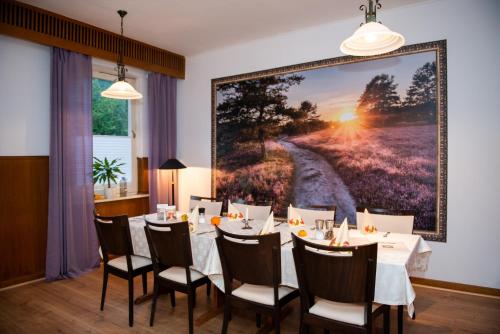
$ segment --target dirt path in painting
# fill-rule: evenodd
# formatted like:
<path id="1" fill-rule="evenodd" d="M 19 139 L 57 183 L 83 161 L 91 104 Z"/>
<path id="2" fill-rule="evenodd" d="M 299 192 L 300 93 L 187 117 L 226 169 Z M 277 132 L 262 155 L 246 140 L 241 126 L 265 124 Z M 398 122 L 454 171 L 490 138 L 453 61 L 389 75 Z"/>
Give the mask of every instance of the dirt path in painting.
<path id="1" fill-rule="evenodd" d="M 350 222 L 355 222 L 355 214 L 356 210 L 354 201 L 343 181 L 328 162 L 320 155 L 309 150 L 300 148 L 285 139 L 281 139 L 277 142 L 282 145 L 289 153 L 293 158 L 295 167 L 294 186 L 293 192 L 294 204 L 299 207 L 307 207 L 311 205 L 334 204 L 337 206 L 337 219 L 342 219 L 347 216 Z"/>

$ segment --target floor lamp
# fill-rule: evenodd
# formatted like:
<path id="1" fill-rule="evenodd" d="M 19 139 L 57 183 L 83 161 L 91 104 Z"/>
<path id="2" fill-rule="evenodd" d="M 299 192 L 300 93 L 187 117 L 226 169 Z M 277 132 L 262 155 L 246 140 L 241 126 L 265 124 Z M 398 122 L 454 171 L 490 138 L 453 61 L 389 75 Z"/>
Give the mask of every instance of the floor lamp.
<path id="1" fill-rule="evenodd" d="M 170 170 L 172 170 L 172 205 L 175 205 L 175 201 L 174 182 L 174 170 L 182 169 L 187 168 L 185 165 L 178 160 L 174 158 L 173 159 L 169 159 L 162 164 L 159 169 Z"/>

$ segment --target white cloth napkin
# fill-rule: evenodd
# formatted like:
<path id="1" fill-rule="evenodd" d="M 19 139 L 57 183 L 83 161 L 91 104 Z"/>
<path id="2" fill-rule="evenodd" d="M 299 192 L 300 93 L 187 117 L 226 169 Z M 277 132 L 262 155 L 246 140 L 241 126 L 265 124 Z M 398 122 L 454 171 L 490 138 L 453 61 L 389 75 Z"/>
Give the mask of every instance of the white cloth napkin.
<path id="1" fill-rule="evenodd" d="M 337 234 L 332 241 L 331 240 L 330 246 L 334 246 L 339 247 L 349 246 L 349 233 L 347 219 L 346 217 L 337 232 Z"/>
<path id="2" fill-rule="evenodd" d="M 227 215 L 230 220 L 242 219 L 244 218 L 242 213 L 230 202 L 232 201 L 228 201 L 228 213 Z"/>
<path id="3" fill-rule="evenodd" d="M 271 234 L 269 233 L 274 233 L 274 215 L 272 211 L 263 227 L 261 232 L 260 235 Z"/>
<path id="4" fill-rule="evenodd" d="M 192 223 L 193 229 L 192 227 L 192 232 L 196 232 L 198 230 L 199 216 L 199 206 L 196 206 L 188 215 L 188 221 Z"/>
<path id="5" fill-rule="evenodd" d="M 365 208 L 363 216 L 363 221 L 362 228 L 361 232 L 367 234 L 376 232 L 377 230 L 373 222 L 373 219 L 371 215 L 366 208 Z"/>
<path id="6" fill-rule="evenodd" d="M 288 210 L 288 222 L 290 227 L 295 227 L 304 225 L 304 221 L 303 220 L 296 210 L 295 210 L 291 204 L 290 203 Z"/>

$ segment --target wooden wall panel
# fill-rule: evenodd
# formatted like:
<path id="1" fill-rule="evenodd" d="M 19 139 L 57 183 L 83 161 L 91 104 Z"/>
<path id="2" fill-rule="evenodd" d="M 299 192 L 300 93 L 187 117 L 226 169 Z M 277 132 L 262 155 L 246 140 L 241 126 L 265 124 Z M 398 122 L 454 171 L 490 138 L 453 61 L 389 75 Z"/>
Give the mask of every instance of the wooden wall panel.
<path id="1" fill-rule="evenodd" d="M 146 194 L 149 193 L 149 184 L 148 179 L 149 181 L 148 170 L 148 158 L 146 157 L 137 157 L 137 163 L 138 185 L 138 193 L 142 194 Z"/>
<path id="2" fill-rule="evenodd" d="M 96 211 L 101 215 L 106 216 L 122 215 L 125 214 L 129 216 L 129 217 L 138 216 L 149 213 L 149 197 L 140 197 L 136 198 L 96 203 L 95 206 Z"/>
<path id="3" fill-rule="evenodd" d="M 46 252 L 46 247 L 48 212 L 48 166 L 49 160 L 47 156 L 33 157 L 8 157 L 2 156 L 0 162 L 0 288 L 44 276 Z"/>

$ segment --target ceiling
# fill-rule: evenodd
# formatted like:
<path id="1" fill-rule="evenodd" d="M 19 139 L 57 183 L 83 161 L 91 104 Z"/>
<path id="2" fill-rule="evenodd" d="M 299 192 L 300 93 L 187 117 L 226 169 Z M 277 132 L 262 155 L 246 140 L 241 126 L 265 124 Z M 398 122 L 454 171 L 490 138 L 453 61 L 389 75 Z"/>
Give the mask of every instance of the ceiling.
<path id="1" fill-rule="evenodd" d="M 362 14 L 357 8 L 366 1 L 362 0 L 141 0 L 63 0 L 20 0 L 20 1 L 114 32 L 119 32 L 119 17 L 115 11 L 122 8 L 130 13 L 125 17 L 124 30 L 125 36 L 184 55 L 189 56 L 212 49 L 256 39 L 267 36 L 352 17 L 359 17 L 360 23 L 363 19 Z M 382 10 L 407 5 L 426 0 L 380 0 L 383 5 Z"/>

